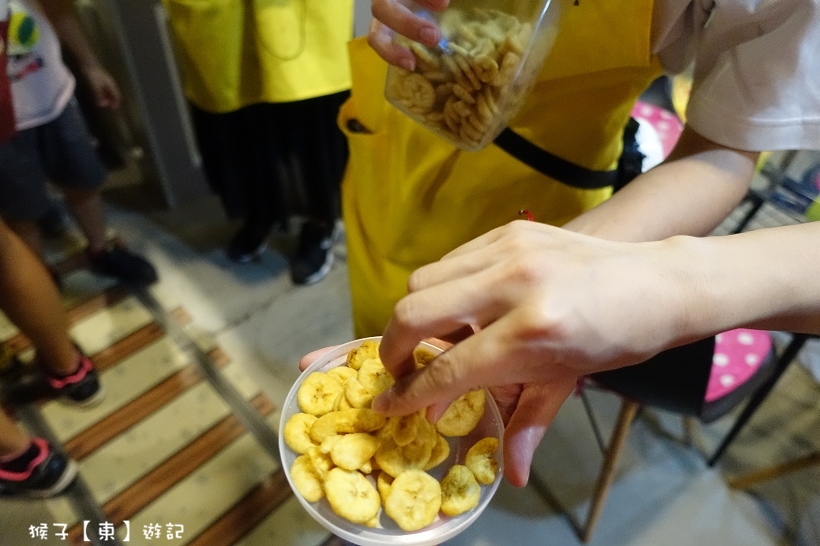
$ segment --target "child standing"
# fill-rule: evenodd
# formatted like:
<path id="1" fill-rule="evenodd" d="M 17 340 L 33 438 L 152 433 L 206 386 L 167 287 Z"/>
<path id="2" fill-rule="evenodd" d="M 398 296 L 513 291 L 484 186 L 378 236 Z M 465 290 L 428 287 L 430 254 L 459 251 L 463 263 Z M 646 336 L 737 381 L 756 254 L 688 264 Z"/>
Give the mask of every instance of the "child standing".
<path id="1" fill-rule="evenodd" d="M 59 37 L 76 59 L 94 92 L 98 107 L 115 109 L 120 105 L 120 94 L 116 83 L 100 64 L 83 35 L 68 0 L 51 0 L 41 6 L 34 0 L 10 0 L 11 17 L 8 44 L 8 76 L 11 82 L 17 133 L 10 141 L 0 146 L 0 215 L 37 255 L 42 255 L 38 221 L 50 211 L 45 180 L 49 179 L 62 189 L 68 207 L 88 242 L 86 252 L 89 264 L 94 271 L 129 282 L 149 284 L 157 280 L 156 270 L 149 262 L 118 244 L 106 240 L 107 226 L 100 189 L 105 180 L 106 172 L 92 145 L 74 93 L 75 79 L 62 61 Z"/>

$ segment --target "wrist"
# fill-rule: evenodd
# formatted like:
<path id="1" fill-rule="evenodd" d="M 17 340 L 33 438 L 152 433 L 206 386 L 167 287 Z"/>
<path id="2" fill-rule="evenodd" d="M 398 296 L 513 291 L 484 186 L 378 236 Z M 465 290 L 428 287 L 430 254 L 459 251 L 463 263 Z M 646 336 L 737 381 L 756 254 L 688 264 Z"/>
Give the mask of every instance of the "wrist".
<path id="1" fill-rule="evenodd" d="M 670 341 L 670 346 L 685 344 L 702 338 L 720 330 L 719 314 L 720 304 L 715 297 L 715 285 L 716 279 L 710 266 L 710 251 L 707 239 L 687 236 L 674 236 L 661 241 L 643 244 L 654 248 L 653 258 L 656 262 L 660 287 L 658 305 L 664 306 L 665 312 L 657 314 L 664 321 L 660 326 Z"/>

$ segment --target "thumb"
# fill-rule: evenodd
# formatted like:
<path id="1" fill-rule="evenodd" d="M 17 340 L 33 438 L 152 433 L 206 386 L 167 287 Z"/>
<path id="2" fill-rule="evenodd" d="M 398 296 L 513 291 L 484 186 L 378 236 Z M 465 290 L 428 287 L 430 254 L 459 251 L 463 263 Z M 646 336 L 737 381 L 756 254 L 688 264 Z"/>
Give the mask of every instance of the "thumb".
<path id="1" fill-rule="evenodd" d="M 504 432 L 504 457 L 505 477 L 514 487 L 524 487 L 528 480 L 533 454 L 566 398 L 574 391 L 576 378 L 572 376 L 546 384 L 526 386 L 522 393 L 517 406 Z"/>

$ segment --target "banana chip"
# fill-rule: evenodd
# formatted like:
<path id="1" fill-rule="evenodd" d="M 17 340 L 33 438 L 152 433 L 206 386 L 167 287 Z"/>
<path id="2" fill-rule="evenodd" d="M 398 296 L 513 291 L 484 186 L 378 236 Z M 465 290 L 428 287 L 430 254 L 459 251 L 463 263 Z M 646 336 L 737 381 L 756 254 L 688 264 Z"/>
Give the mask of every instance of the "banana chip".
<path id="1" fill-rule="evenodd" d="M 359 370 L 364 361 L 371 358 L 378 359 L 379 357 L 379 343 L 371 340 L 368 340 L 363 342 L 361 346 L 350 351 L 347 356 L 346 361 L 347 366 L 355 370 Z"/>
<path id="2" fill-rule="evenodd" d="M 304 454 L 311 447 L 315 445 L 309 436 L 310 429 L 317 419 L 314 415 L 303 413 L 297 413 L 290 418 L 285 425 L 283 433 L 285 441 L 290 448 L 297 453 Z"/>
<path id="3" fill-rule="evenodd" d="M 428 463 L 425 465 L 424 470 L 429 470 L 436 467 L 447 459 L 450 454 L 450 447 L 449 443 L 445 437 L 438 433 L 436 433 L 437 441 L 432 451 Z"/>
<path id="4" fill-rule="evenodd" d="M 321 480 L 325 480 L 329 471 L 335 467 L 335 465 L 330 457 L 329 453 L 323 453 L 319 447 L 314 446 L 308 449 L 305 455 L 309 458 L 315 473 Z"/>
<path id="5" fill-rule="evenodd" d="M 375 459 L 381 469 L 391 475 L 397 477 L 404 472 L 410 470 L 423 470 L 429 462 L 434 448 L 437 442 L 437 435 L 433 426 L 423 419 L 427 426 L 422 424 L 414 440 L 405 446 L 400 446 L 391 438 L 386 439 L 376 452 Z"/>
<path id="6" fill-rule="evenodd" d="M 345 384 L 345 397 L 351 407 L 358 408 L 370 408 L 372 402 L 375 396 L 358 381 L 357 377 L 350 377 Z"/>
<path id="7" fill-rule="evenodd" d="M 394 480 L 393 476 L 384 471 L 381 471 L 378 476 L 377 481 L 377 489 L 381 497 L 382 503 L 386 502 L 390 492 L 392 484 Z"/>
<path id="8" fill-rule="evenodd" d="M 333 468 L 327 475 L 324 484 L 327 499 L 333 511 L 340 516 L 354 523 L 366 524 L 377 516 L 381 506 L 380 497 L 375 487 L 360 473 L 356 471 L 350 471 L 339 468 Z"/>
<path id="9" fill-rule="evenodd" d="M 315 443 L 320 444 L 328 437 L 337 434 L 343 434 L 359 432 L 371 432 L 379 429 L 384 426 L 387 421 L 385 416 L 370 409 L 355 409 L 341 410 L 329 413 L 318 418 L 310 430 L 310 437 Z"/>
<path id="10" fill-rule="evenodd" d="M 389 494 L 384 505 L 385 513 L 393 519 L 399 527 L 405 531 L 415 531 L 423 528 L 434 522 L 441 506 L 441 487 L 437 480 L 422 470 L 408 470 L 395 478 L 390 488 Z"/>
<path id="11" fill-rule="evenodd" d="M 448 408 L 436 424 L 436 428 L 443 436 L 458 437 L 465 436 L 471 432 L 477 425 L 483 416 L 486 402 L 484 389 L 478 389 L 469 392 L 452 402 Z"/>
<path id="12" fill-rule="evenodd" d="M 333 434 L 335 435 L 329 436 L 322 441 L 319 447 L 321 452 L 329 455 L 333 447 L 336 443 L 342 439 L 343 435 Z"/>
<path id="13" fill-rule="evenodd" d="M 468 450 L 464 465 L 454 465 L 440 482 L 426 472 L 446 462 L 451 454 L 448 437 L 468 435 L 484 414 L 485 394 L 483 390 L 471 391 L 452 403 L 435 426 L 426 419 L 426 410 L 389 418 L 371 409 L 372 401 L 377 394 L 393 385 L 394 380 L 378 357 L 379 342 L 368 341 L 347 355 L 346 364 L 324 372 L 313 372 L 305 378 L 296 395 L 301 412 L 290 417 L 284 426 L 283 437 L 288 447 L 298 454 L 290 469 L 294 489 L 309 502 L 317 502 L 325 497 L 334 513 L 353 523 L 378 528 L 380 508 L 404 531 L 416 531 L 431 524 L 440 512 L 451 517 L 472 510 L 480 501 L 481 483 L 493 483 L 497 473 L 496 452 L 499 440 L 491 437 L 482 439 Z M 427 349 L 417 348 L 413 353 L 417 368 L 425 366 L 437 356 Z"/>
<path id="14" fill-rule="evenodd" d="M 366 433 L 352 433 L 341 436 L 339 441 L 335 442 L 330 452 L 331 459 L 335 465 L 346 470 L 358 470 L 366 464 L 369 465 L 371 459 L 378 448 L 380 443 L 377 439 Z"/>
<path id="15" fill-rule="evenodd" d="M 432 361 L 438 356 L 434 354 L 429 350 L 425 348 L 416 348 L 413 352 L 414 359 L 418 369 L 427 365 Z"/>
<path id="16" fill-rule="evenodd" d="M 478 482 L 485 484 L 491 484 L 495 481 L 498 464 L 495 455 L 499 442 L 497 438 L 493 437 L 485 437 L 474 444 L 468 451 L 465 460 L 465 464 L 474 474 Z"/>
<path id="17" fill-rule="evenodd" d="M 315 471 L 310 458 L 306 455 L 301 455 L 294 460 L 290 470 L 292 480 L 297 491 L 309 502 L 317 502 L 325 496 L 322 480 Z"/>
<path id="18" fill-rule="evenodd" d="M 350 367 L 344 366 L 338 366 L 327 371 L 327 375 L 331 376 L 339 380 L 343 385 L 350 377 L 356 377 L 358 372 Z"/>
<path id="19" fill-rule="evenodd" d="M 297 391 L 297 399 L 299 406 L 303 412 L 317 416 L 321 416 L 333 411 L 339 397 L 343 394 L 344 390 L 342 383 L 336 378 L 325 373 L 321 372 L 313 372 L 307 376 Z"/>
<path id="20" fill-rule="evenodd" d="M 356 408 L 349 401 L 347 397 L 343 393 L 343 395 L 339 397 L 334 411 Z M 369 406 L 364 407 L 370 407 Z"/>
<path id="21" fill-rule="evenodd" d="M 365 475 L 369 475 L 373 473 L 374 470 L 372 462 L 373 460 L 371 457 L 371 459 L 362 464 L 358 469 L 361 473 Z"/>
<path id="22" fill-rule="evenodd" d="M 448 516 L 455 516 L 471 510 L 477 506 L 480 499 L 480 487 L 473 473 L 466 465 L 453 465 L 441 482 L 441 511 Z"/>
<path id="23" fill-rule="evenodd" d="M 359 370 L 357 378 L 359 383 L 369 392 L 375 396 L 386 390 L 393 385 L 394 381 L 393 377 L 378 358 L 372 358 L 363 361 Z"/>
<path id="24" fill-rule="evenodd" d="M 420 424 L 420 421 L 426 418 L 419 412 L 415 412 L 410 415 L 390 417 L 388 421 L 393 421 L 392 426 L 392 437 L 398 446 L 404 446 L 410 443 L 416 438 Z"/>

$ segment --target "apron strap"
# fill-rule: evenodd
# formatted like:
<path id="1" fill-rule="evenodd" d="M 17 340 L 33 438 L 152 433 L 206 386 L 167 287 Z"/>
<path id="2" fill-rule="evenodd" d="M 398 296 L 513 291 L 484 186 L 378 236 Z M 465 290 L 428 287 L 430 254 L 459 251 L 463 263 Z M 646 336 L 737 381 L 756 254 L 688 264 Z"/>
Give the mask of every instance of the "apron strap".
<path id="1" fill-rule="evenodd" d="M 515 158 L 537 171 L 555 180 L 580 189 L 598 189 L 612 186 L 615 192 L 640 173 L 642 161 L 645 156 L 638 148 L 635 136 L 639 123 L 631 117 L 624 130 L 624 141 L 623 152 L 616 169 L 605 171 L 591 170 L 556 156 L 527 140 L 508 127 L 503 130 L 494 141 L 496 145 Z"/>

